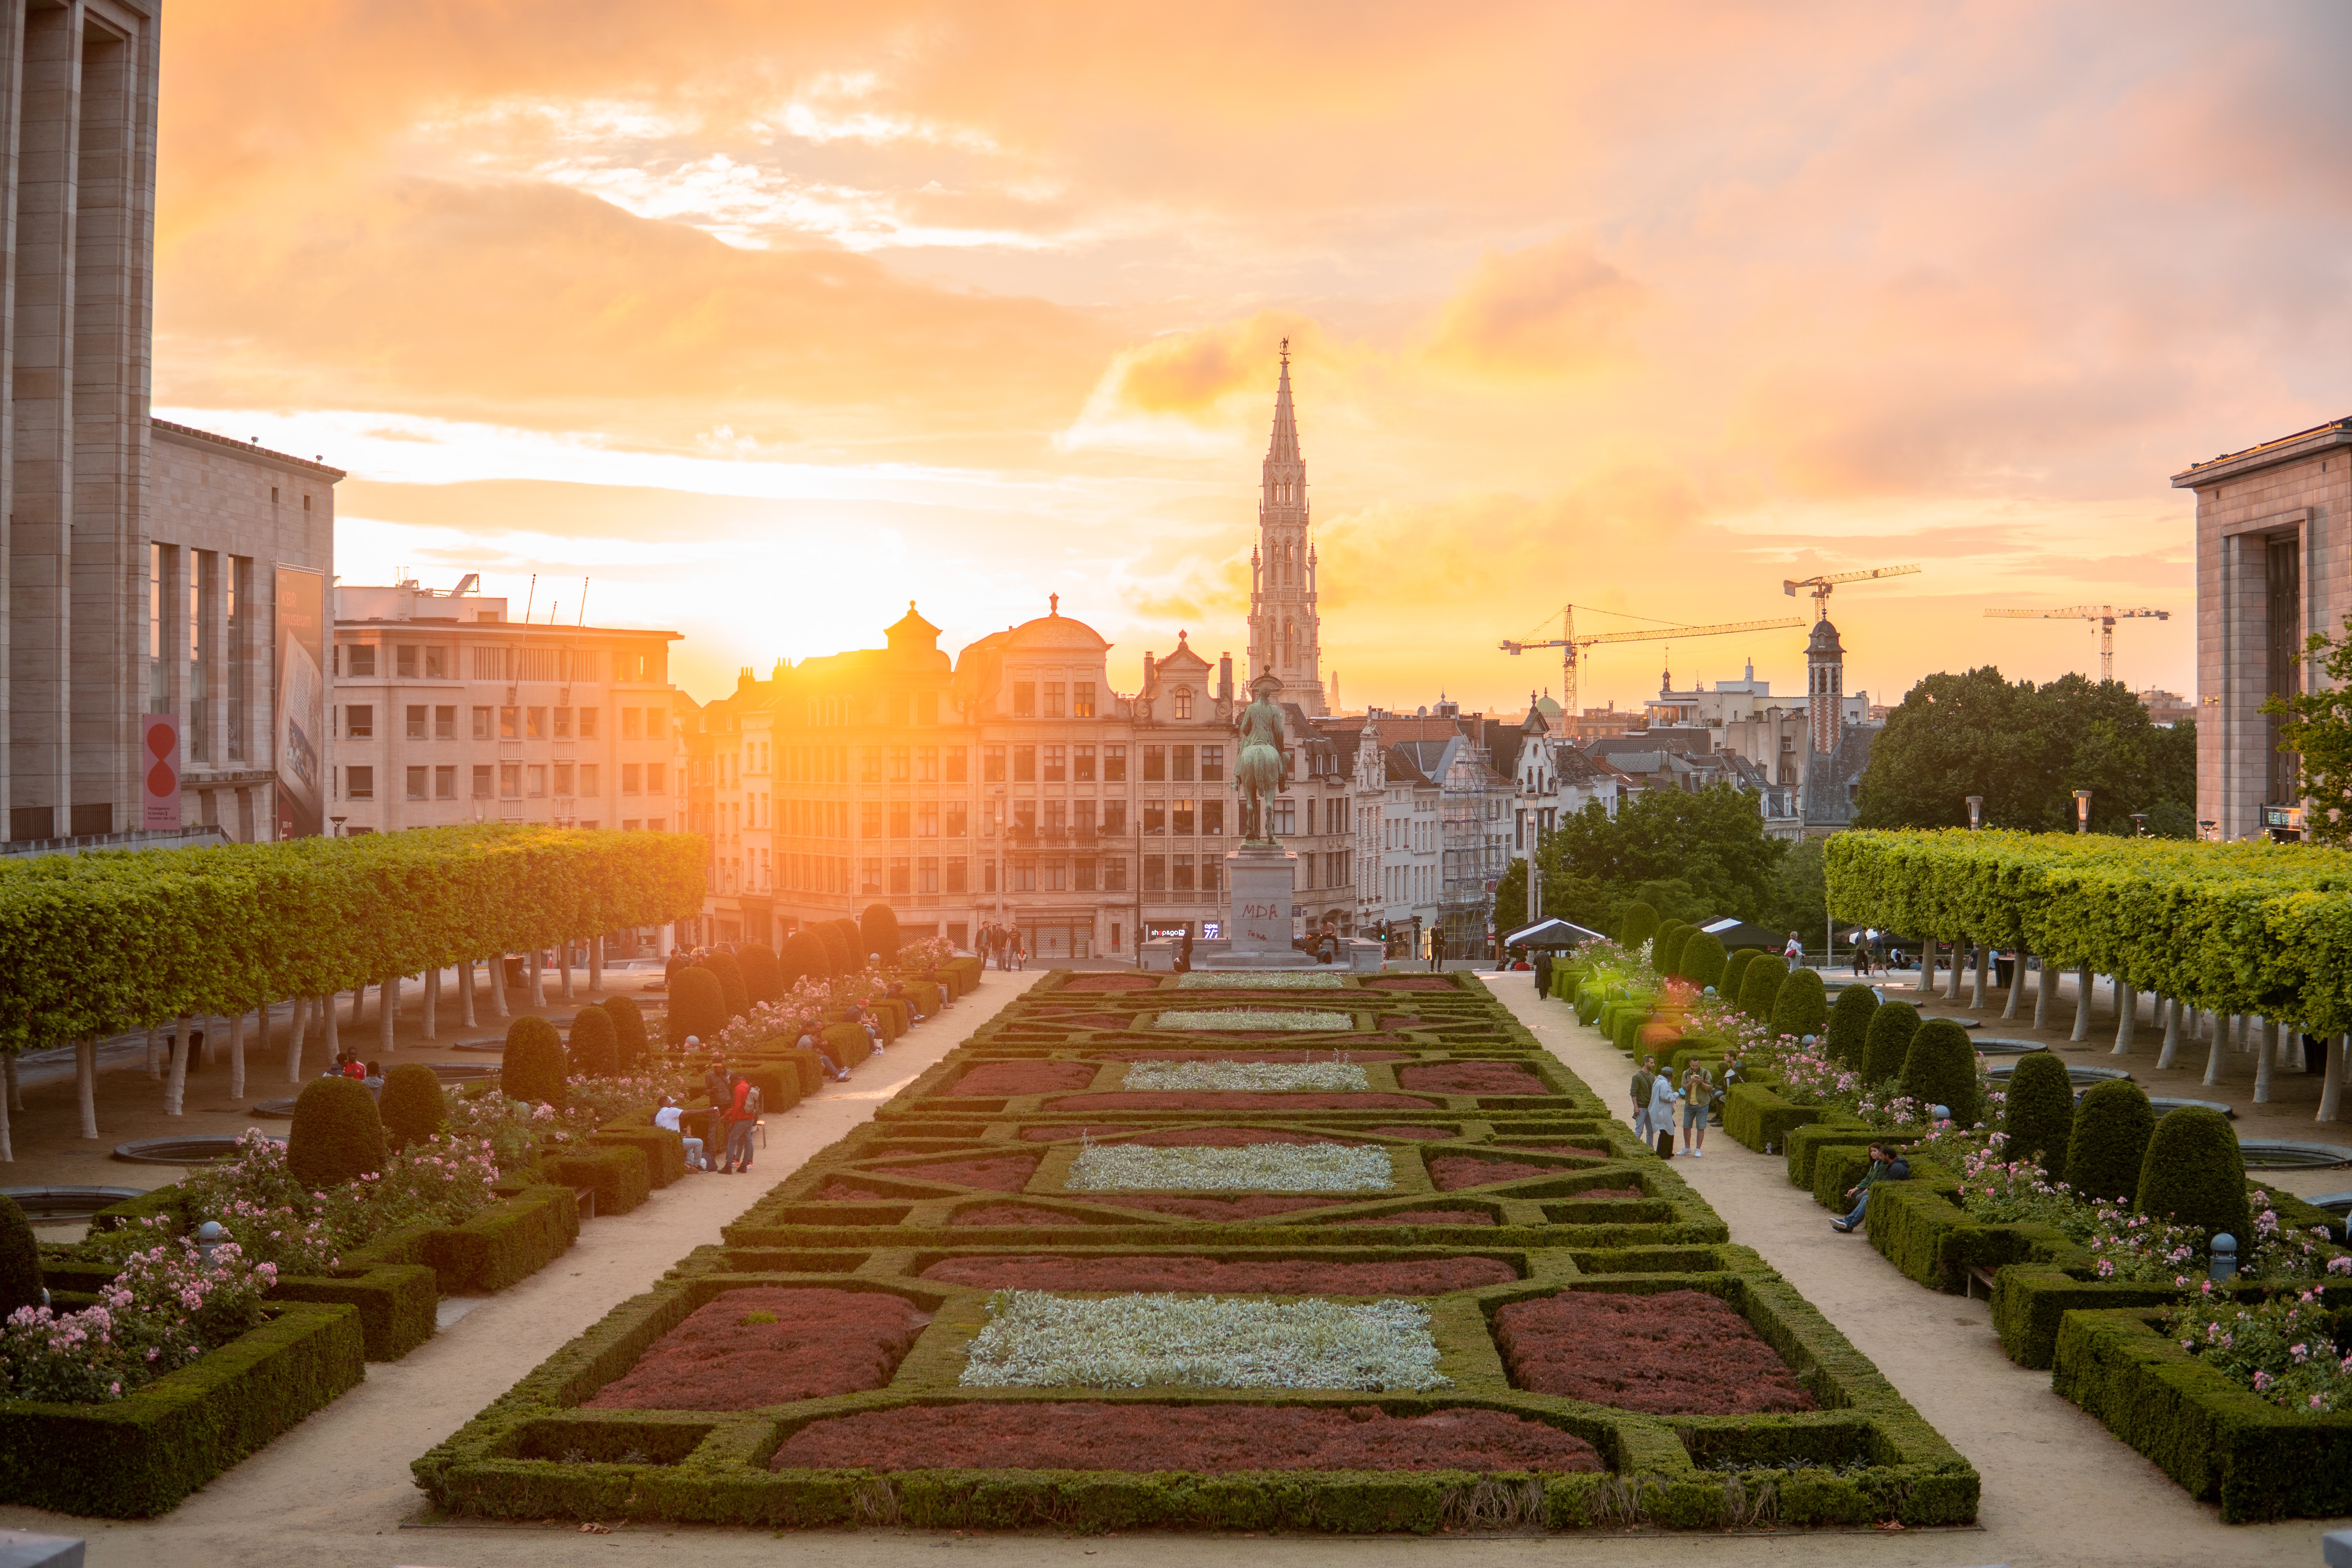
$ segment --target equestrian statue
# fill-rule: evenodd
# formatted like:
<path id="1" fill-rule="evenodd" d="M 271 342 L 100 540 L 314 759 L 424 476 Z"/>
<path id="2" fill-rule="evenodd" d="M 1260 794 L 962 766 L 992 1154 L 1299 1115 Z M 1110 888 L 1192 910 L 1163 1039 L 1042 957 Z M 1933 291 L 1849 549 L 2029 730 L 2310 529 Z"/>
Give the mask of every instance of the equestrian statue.
<path id="1" fill-rule="evenodd" d="M 1267 807 L 1273 797 L 1288 790 L 1291 782 L 1283 714 L 1276 700 L 1283 686 L 1278 678 L 1265 673 L 1251 683 L 1253 700 L 1238 717 L 1240 742 L 1234 784 L 1243 796 L 1242 826 L 1244 846 L 1269 847 L 1276 845 Z"/>

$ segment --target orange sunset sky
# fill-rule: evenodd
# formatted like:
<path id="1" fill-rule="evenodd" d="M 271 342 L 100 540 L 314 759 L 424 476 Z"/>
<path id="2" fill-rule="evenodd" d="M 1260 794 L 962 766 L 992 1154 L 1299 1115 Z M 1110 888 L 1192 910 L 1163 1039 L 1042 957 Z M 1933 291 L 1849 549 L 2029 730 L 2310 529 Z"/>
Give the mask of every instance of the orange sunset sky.
<path id="1" fill-rule="evenodd" d="M 2352 412 L 2350 7 L 2299 4 L 1280 5 L 620 4 L 614 0 L 211 0 L 172 6 L 164 41 L 154 400 L 158 414 L 343 466 L 338 569 L 347 583 L 463 574 L 572 620 L 585 575 L 591 621 L 679 628 L 678 682 L 707 700 L 745 666 L 869 645 L 913 596 L 953 647 L 1062 601 L 1114 641 L 1113 680 L 1131 689 L 1146 649 L 1239 653 L 1278 340 L 1289 335 L 1322 563 L 1325 660 L 1345 703 L 1515 705 L 1559 677 L 1556 657 L 1496 652 L 1570 600 L 1660 619 L 1728 620 L 1805 613 L 1782 578 L 1916 560 L 1922 575 L 1839 595 L 1849 686 L 1893 698 L 1926 671 L 1984 662 L 2037 679 L 2095 667 L 2095 632 L 2077 623 L 1986 622 L 1982 608 L 2114 601 L 2175 613 L 2119 630 L 2118 678 L 2187 691 L 2193 683 L 2192 504 L 2165 480 L 2185 464 Z M 1801 632 L 1675 645 L 1676 683 L 1757 673 L 1801 690 Z M 1585 700 L 1634 702 L 1656 687 L 1663 648 L 1597 650 Z"/>

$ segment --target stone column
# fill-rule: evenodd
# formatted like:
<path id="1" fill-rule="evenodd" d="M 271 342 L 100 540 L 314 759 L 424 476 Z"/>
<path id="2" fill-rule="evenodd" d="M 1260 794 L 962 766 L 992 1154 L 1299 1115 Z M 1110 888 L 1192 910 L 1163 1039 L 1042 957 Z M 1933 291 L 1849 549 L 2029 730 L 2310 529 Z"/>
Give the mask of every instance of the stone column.
<path id="1" fill-rule="evenodd" d="M 2137 1007 L 2137 993 L 2118 975 L 2115 981 L 2117 1019 L 2116 1038 L 2111 1055 L 2130 1055 L 2135 1041 Z"/>
<path id="2" fill-rule="evenodd" d="M 2080 1043 L 2087 1038 L 2095 992 L 2095 975 L 2090 967 L 2086 964 L 2077 972 L 2078 990 L 2077 1007 L 2070 1040 Z"/>

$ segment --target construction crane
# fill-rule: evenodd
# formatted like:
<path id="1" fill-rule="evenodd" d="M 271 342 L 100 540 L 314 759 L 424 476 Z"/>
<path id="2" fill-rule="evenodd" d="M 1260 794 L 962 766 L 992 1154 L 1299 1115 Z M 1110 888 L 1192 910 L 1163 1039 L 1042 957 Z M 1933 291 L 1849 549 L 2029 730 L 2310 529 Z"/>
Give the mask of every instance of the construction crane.
<path id="1" fill-rule="evenodd" d="M 2110 605 L 2084 605 L 2048 610 L 1988 608 L 1984 613 L 1988 618 L 2021 618 L 2083 619 L 2100 623 L 2100 668 L 2102 683 L 2113 680 L 2114 635 L 2117 620 L 2137 618 L 2168 619 L 2170 612 L 2145 607 L 2119 608 Z"/>
<path id="2" fill-rule="evenodd" d="M 1814 602 L 1816 622 L 1826 619 L 1828 600 L 1834 585 L 1917 574 L 1922 568 L 1916 563 L 1815 576 L 1801 580 L 1783 580 L 1784 594 L 1794 597 L 1801 589 L 1810 591 Z"/>
<path id="3" fill-rule="evenodd" d="M 1514 656 L 1532 648 L 1559 647 L 1563 656 L 1563 712 L 1571 721 L 1580 717 L 1578 672 L 1580 649 L 1596 645 L 1711 636 L 1803 627 L 1807 623 L 1797 616 L 1706 626 L 1671 626 L 1654 629 L 1578 635 L 1573 626 L 1574 605 L 1565 605 L 1561 613 L 1563 637 L 1547 639 L 1503 640 L 1498 647 Z"/>

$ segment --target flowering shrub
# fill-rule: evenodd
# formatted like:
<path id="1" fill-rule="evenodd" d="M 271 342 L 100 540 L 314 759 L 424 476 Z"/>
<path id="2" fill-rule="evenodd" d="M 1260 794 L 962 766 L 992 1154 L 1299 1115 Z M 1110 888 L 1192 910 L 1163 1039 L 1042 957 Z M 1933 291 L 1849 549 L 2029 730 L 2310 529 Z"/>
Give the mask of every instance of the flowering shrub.
<path id="1" fill-rule="evenodd" d="M 896 955 L 896 965 L 900 971 L 919 975 L 953 958 L 956 951 L 953 943 L 942 936 L 918 939 L 902 943 Z"/>
<path id="2" fill-rule="evenodd" d="M 0 1396 L 58 1403 L 110 1403 L 226 1343 L 261 1321 L 263 1298 L 278 1276 L 271 1262 L 252 1262 L 236 1243 L 220 1244 L 207 1258 L 191 1241 L 165 1241 L 126 1256 L 115 1280 L 100 1291 L 98 1305 L 63 1313 L 47 1307 L 22 1307 L 0 1326 Z"/>
<path id="3" fill-rule="evenodd" d="M 2251 1307 L 2216 1293 L 2208 1280 L 2197 1299 L 2166 1313 L 2163 1331 L 2207 1365 L 2274 1404 L 2295 1411 L 2327 1412 L 2352 1408 L 2352 1357 L 2342 1353 L 2336 1342 L 2338 1315 L 2321 1306 L 2314 1291 L 2277 1296 Z"/>

